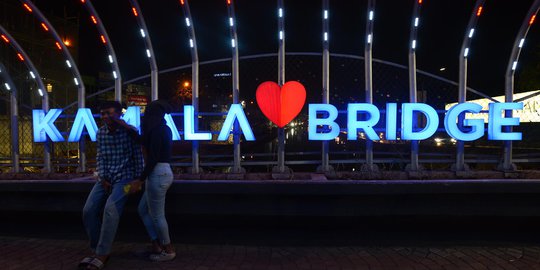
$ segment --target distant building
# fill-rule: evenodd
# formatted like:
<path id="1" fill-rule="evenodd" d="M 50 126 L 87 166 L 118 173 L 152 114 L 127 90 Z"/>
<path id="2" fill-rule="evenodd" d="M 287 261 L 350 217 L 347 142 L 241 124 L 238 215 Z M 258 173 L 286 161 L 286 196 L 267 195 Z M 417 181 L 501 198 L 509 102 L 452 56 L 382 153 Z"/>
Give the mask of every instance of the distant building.
<path id="1" fill-rule="evenodd" d="M 540 90 L 535 90 L 533 91 L 523 92 L 514 94 L 514 102 L 523 102 L 523 110 L 515 110 L 513 113 L 513 117 L 519 117 L 521 123 L 540 122 Z M 484 98 L 482 99 L 468 100 L 468 102 L 473 102 L 482 105 L 482 110 L 488 111 L 489 103 L 494 103 L 491 99 Z M 480 113 L 476 114 L 468 113 L 467 112 L 466 117 L 470 119 L 483 119 L 486 124 L 488 121 L 488 113 Z M 491 98 L 499 102 L 504 102 L 505 96 L 496 96 Z M 445 106 L 446 111 L 447 110 L 458 103 L 450 103 Z"/>

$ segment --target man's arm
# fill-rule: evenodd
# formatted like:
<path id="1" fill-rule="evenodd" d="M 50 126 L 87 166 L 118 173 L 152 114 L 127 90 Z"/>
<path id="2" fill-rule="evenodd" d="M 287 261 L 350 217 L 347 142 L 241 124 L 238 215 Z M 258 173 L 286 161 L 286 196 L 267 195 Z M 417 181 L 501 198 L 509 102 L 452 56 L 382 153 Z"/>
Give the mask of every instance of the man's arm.
<path id="1" fill-rule="evenodd" d="M 136 127 L 133 126 L 128 124 L 122 119 L 114 119 L 114 120 L 118 125 L 126 130 L 131 138 L 134 139 L 137 144 L 142 144 L 141 136 L 140 136 L 139 132 Z"/>

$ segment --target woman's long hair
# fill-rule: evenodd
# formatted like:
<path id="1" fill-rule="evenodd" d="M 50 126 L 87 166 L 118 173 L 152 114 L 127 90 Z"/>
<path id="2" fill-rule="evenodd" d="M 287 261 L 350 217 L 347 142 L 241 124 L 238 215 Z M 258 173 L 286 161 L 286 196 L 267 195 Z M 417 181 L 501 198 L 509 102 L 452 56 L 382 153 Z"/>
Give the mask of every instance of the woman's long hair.
<path id="1" fill-rule="evenodd" d="M 171 113 L 171 106 L 167 101 L 163 100 L 155 100 L 150 103 L 147 107 L 141 124 L 142 130 L 142 142 L 144 146 L 147 143 L 149 139 L 150 132 L 157 127 L 166 123 L 164 117 L 166 113 Z"/>

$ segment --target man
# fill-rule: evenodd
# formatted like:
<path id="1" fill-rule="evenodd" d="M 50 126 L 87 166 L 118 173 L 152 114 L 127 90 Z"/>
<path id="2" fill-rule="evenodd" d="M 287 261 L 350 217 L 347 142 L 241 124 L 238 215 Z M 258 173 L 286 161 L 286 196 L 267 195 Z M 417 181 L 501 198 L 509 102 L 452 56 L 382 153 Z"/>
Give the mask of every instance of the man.
<path id="1" fill-rule="evenodd" d="M 100 112 L 103 125 L 97 132 L 97 168 L 98 180 L 89 194 L 83 210 L 83 222 L 90 240 L 90 247 L 95 255 L 84 258 L 79 266 L 88 269 L 102 269 L 107 261 L 111 252 L 111 247 L 118 227 L 119 219 L 128 196 L 131 192 L 129 183 L 135 179 L 139 179 L 143 169 L 143 157 L 140 145 L 137 142 L 138 134 L 137 130 L 120 119 L 122 107 L 120 103 L 113 101 L 108 101 L 102 104 Z"/>

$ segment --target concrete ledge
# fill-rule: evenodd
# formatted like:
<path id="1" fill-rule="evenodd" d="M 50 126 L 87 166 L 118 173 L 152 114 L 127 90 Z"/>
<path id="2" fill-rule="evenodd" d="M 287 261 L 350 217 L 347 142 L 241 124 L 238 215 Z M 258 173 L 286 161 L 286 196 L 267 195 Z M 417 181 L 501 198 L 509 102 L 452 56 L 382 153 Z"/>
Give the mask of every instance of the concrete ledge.
<path id="1" fill-rule="evenodd" d="M 540 193 L 540 179 L 453 179 L 451 180 L 296 180 L 292 181 L 288 180 L 175 180 L 169 192 L 176 194 L 285 194 L 312 195 L 357 195 L 390 194 L 469 194 L 473 193 L 478 194 L 498 193 L 505 194 L 535 194 Z M 0 180 L 0 193 L 7 192 L 37 192 L 41 193 L 54 192 L 88 192 L 96 181 L 86 179 L 82 180 Z"/>
<path id="2" fill-rule="evenodd" d="M 528 179 L 505 179 L 483 180 L 368 180 L 362 181 L 332 180 L 298 180 L 294 181 L 270 180 L 259 181 L 251 180 L 176 180 L 169 191 L 167 201 L 168 213 L 182 215 L 231 215 L 254 216 L 326 216 L 330 217 L 432 215 L 467 216 L 540 216 L 540 180 Z M 86 180 L 0 180 L 0 211 L 80 212 L 94 181 Z M 135 212 L 138 196 L 136 195 L 129 201 L 127 211 Z"/>
<path id="3" fill-rule="evenodd" d="M 540 170 L 521 170 L 510 172 L 487 170 L 471 170 L 464 172 L 445 170 L 424 170 L 413 172 L 385 170 L 374 171 L 366 169 L 365 171 L 334 171 L 324 175 L 329 180 L 391 180 L 395 179 L 412 180 L 435 180 L 442 179 L 450 180 L 458 178 L 459 179 L 540 179 Z M 293 172 L 284 174 L 274 173 L 209 173 L 193 174 L 185 173 L 175 174 L 175 179 L 180 180 L 291 180 L 295 181 L 300 180 L 317 180 L 316 174 L 312 172 Z M 9 180 L 31 180 L 35 179 L 50 180 L 72 180 L 93 178 L 91 173 L 74 173 L 70 174 L 60 173 L 0 173 L 0 181 Z"/>

